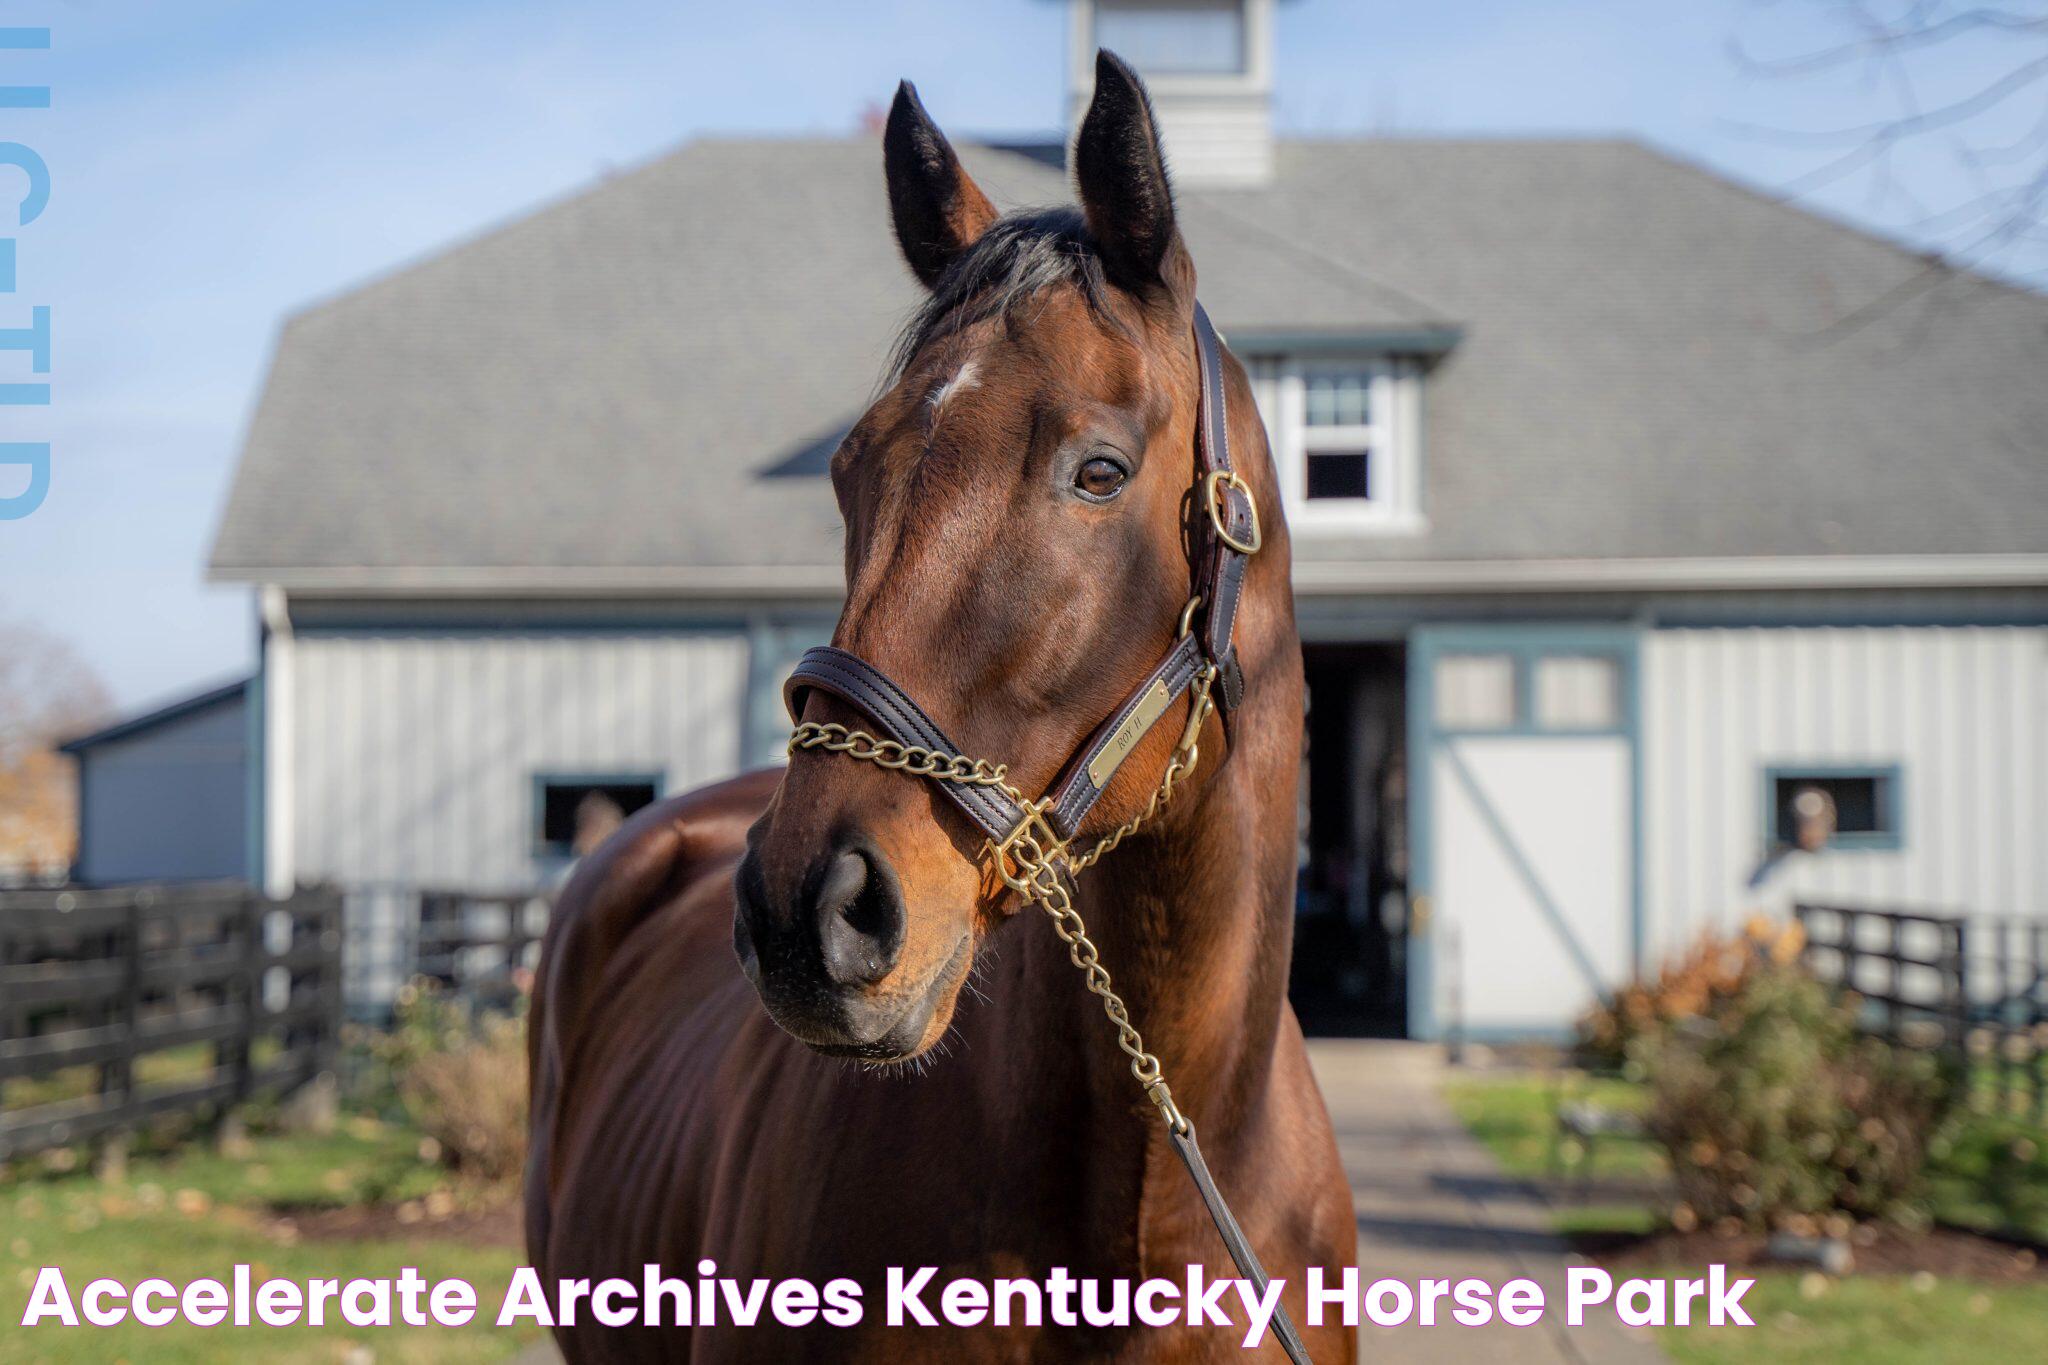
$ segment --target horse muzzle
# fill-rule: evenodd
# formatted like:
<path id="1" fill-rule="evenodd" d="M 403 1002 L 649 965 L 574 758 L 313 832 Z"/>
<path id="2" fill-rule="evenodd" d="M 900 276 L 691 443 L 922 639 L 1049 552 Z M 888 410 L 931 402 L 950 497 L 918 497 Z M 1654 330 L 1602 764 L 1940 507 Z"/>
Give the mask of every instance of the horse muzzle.
<path id="1" fill-rule="evenodd" d="M 934 1017 L 963 981 L 972 947 L 965 933 L 933 969 L 919 971 L 905 961 L 907 912 L 900 884 L 887 859 L 869 844 L 855 840 L 833 849 L 815 863 L 786 897 L 774 896 L 758 852 L 751 849 L 735 875 L 734 947 L 742 968 L 774 1022 L 808 1046 L 825 1053 L 879 1061 L 905 1060 L 929 1045 Z"/>

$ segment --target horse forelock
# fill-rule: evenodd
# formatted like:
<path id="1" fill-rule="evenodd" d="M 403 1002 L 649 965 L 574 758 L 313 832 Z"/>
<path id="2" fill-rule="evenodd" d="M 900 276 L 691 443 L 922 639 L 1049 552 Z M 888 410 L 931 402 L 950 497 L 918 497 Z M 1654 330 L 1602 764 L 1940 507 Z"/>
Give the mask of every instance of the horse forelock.
<path id="1" fill-rule="evenodd" d="M 1006 315 L 1061 284 L 1076 288 L 1095 316 L 1120 330 L 1127 330 L 1108 304 L 1111 290 L 1101 259 L 1078 207 L 1017 210 L 992 224 L 945 272 L 907 323 L 892 349 L 889 379 L 900 378 L 925 348 L 982 322 Z"/>

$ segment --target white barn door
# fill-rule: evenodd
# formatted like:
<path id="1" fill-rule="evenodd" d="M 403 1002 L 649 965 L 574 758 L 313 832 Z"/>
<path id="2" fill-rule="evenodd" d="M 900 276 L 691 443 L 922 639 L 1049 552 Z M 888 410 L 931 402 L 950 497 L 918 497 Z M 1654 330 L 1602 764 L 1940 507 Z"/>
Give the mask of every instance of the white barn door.
<path id="1" fill-rule="evenodd" d="M 1640 944 L 1638 766 L 1635 634 L 1624 628 L 1515 625 L 1429 628 L 1411 640 L 1410 741 L 1413 769 L 1415 904 L 1411 945 L 1410 1032 L 1418 1037 L 1560 1036 L 1592 1002 L 1632 973 Z"/>

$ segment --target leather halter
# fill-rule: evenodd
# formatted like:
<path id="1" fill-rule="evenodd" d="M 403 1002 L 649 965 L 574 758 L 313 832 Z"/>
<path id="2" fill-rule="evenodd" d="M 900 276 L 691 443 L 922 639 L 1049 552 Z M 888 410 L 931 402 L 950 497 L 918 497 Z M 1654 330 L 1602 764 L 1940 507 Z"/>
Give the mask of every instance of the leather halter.
<path id="1" fill-rule="evenodd" d="M 1190 544 L 1193 590 L 1172 647 L 1077 749 L 1039 802 L 1022 802 L 1002 784 L 942 779 L 936 784 L 990 839 L 999 863 L 1020 839 L 1062 852 L 1075 837 L 1123 762 L 1156 723 L 1194 689 L 1189 738 L 1206 711 L 1203 693 L 1214 703 L 1228 730 L 1244 690 L 1233 633 L 1248 563 L 1262 539 L 1254 497 L 1231 461 L 1219 339 L 1204 309 L 1196 303 L 1193 327 L 1199 374 L 1194 501 L 1198 513 Z M 800 728 L 806 701 L 813 688 L 835 695 L 869 718 L 889 741 L 968 770 L 976 767 L 907 692 L 880 670 L 848 651 L 822 645 L 805 651 L 784 687 L 785 705 Z M 1200 1150 L 1193 1125 L 1173 1105 L 1153 1057 L 1145 1091 L 1166 1119 L 1167 1140 L 1183 1162 L 1233 1262 L 1261 1297 L 1268 1291 L 1269 1278 L 1218 1187 Z M 1271 1327 L 1293 1365 L 1313 1365 L 1286 1306 L 1278 1304 Z M 1132 1033 L 1121 1000 L 1112 997 L 1112 1019 Z M 1091 961 L 1095 949 L 1081 938 Z"/>
<path id="2" fill-rule="evenodd" d="M 1248 559 L 1258 549 L 1261 534 L 1255 502 L 1231 460 L 1219 340 L 1204 308 L 1196 304 L 1193 328 L 1201 382 L 1195 443 L 1198 473 L 1193 493 L 1197 523 L 1192 543 L 1193 615 L 1164 656 L 1071 756 L 1041 802 L 1044 821 L 1061 844 L 1074 838 L 1127 755 L 1158 720 L 1184 697 L 1206 664 L 1216 668 L 1215 698 L 1228 727 L 1244 686 L 1233 634 Z M 805 651 L 783 688 L 785 703 L 793 720 L 801 720 L 808 695 L 814 688 L 835 695 L 875 722 L 889 739 L 956 759 L 962 752 L 909 694 L 879 669 L 846 650 L 821 645 Z M 999 847 L 1035 816 L 999 788 L 947 782 L 938 785 Z"/>

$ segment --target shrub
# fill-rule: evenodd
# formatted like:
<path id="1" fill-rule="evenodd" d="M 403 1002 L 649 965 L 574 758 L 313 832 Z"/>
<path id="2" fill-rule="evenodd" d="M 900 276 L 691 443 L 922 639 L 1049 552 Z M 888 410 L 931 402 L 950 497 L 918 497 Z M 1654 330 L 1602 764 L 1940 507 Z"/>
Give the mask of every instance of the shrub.
<path id="1" fill-rule="evenodd" d="M 527 1083 L 523 1009 L 513 1014 L 477 1014 L 468 1004 L 445 995 L 433 982 L 419 981 L 401 990 L 394 1030 L 379 1041 L 375 1050 L 391 1072 L 398 1098 L 411 1119 L 438 1147 L 440 1161 L 465 1176 L 492 1183 L 517 1180 L 525 1161 L 527 1133 Z"/>
<path id="2" fill-rule="evenodd" d="M 1650 1089 L 1649 1133 L 1667 1152 L 1682 1204 L 1698 1220 L 1807 1231 L 1816 1223 L 1848 1217 L 1919 1220 L 1927 1148 L 1942 1117 L 1944 1089 L 1935 1060 L 1857 1033 L 1853 1002 L 1840 1001 L 1794 961 L 1758 950 L 1726 988 L 1709 992 L 1698 1011 L 1640 1031 L 1630 1044 L 1630 1061 L 1641 1069 Z"/>
<path id="3" fill-rule="evenodd" d="M 1693 948 L 1669 964 L 1652 980 L 1631 983 L 1618 991 L 1611 1001 L 1597 1006 L 1579 1021 L 1576 1051 L 1583 1064 L 1605 1070 L 1625 1070 L 1636 1039 L 1663 1031 L 1675 1022 L 1699 1017 L 1741 989 L 1752 970 L 1766 963 L 1784 967 L 1797 961 L 1805 945 L 1804 931 L 1797 922 L 1778 923 L 1760 915 L 1752 916 L 1739 936 L 1705 935 Z"/>

